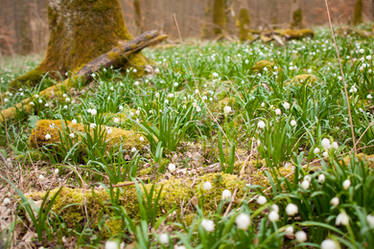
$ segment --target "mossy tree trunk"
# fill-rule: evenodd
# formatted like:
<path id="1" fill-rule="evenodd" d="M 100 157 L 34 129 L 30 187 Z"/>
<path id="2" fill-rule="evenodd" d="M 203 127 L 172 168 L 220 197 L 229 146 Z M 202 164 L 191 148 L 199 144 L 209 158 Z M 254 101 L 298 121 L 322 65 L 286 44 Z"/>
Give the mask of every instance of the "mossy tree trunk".
<path id="1" fill-rule="evenodd" d="M 17 53 L 24 55 L 28 54 L 28 53 L 32 52 L 33 48 L 33 43 L 31 25 L 30 26 L 31 20 L 30 21 L 31 15 L 31 11 L 30 4 L 31 4 L 29 0 L 17 0 L 19 1 L 14 1 L 15 13 L 16 13 L 15 18 L 15 26 L 17 45 Z"/>
<path id="2" fill-rule="evenodd" d="M 119 0 L 48 0 L 48 17 L 50 36 L 46 55 L 43 61 L 36 69 L 17 79 L 10 84 L 10 89 L 16 89 L 24 85 L 32 86 L 38 84 L 45 73 L 48 72 L 53 77 L 64 77 L 65 73 L 71 71 L 76 72 L 85 64 L 93 59 L 106 52 L 117 45 L 119 40 L 130 40 L 132 37 L 126 27 Z M 136 54 L 129 59 L 128 64 L 137 67 L 142 67 L 146 62 L 145 58 L 140 54 Z"/>
<path id="3" fill-rule="evenodd" d="M 252 38 L 250 31 L 250 17 L 249 12 L 247 8 L 240 8 L 239 12 L 239 16 L 237 20 L 237 25 L 239 29 L 239 40 L 242 41 L 251 40 Z"/>
<path id="4" fill-rule="evenodd" d="M 356 0 L 355 4 L 354 9 L 353 24 L 356 25 L 362 23 L 363 19 L 362 12 L 363 7 L 363 3 L 362 0 Z"/>
<path id="5" fill-rule="evenodd" d="M 224 34 L 224 33 L 226 30 L 227 19 L 226 12 L 226 8 L 227 0 L 214 0 L 213 3 L 213 9 L 212 9 L 214 29 L 214 33 L 216 36 Z"/>
<path id="6" fill-rule="evenodd" d="M 135 23 L 137 27 L 139 32 L 142 33 L 144 32 L 143 24 L 143 20 L 141 7 L 140 2 L 139 0 L 133 0 L 133 3 L 135 15 Z"/>
<path id="7" fill-rule="evenodd" d="M 291 12 L 291 28 L 295 29 L 296 28 L 300 29 L 302 28 L 303 16 L 301 5 L 301 0 L 294 0 L 292 1 Z"/>

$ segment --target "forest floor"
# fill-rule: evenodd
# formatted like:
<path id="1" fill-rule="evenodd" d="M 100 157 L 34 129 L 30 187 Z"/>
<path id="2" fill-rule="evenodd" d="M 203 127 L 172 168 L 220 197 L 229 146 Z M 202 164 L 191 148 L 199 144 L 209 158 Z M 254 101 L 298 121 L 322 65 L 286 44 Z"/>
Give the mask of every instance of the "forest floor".
<path id="1" fill-rule="evenodd" d="M 147 75 L 137 78 L 137 69 L 129 68 L 124 72 L 114 69 L 101 70 L 87 86 L 80 86 L 52 99 L 38 96 L 40 90 L 57 82 L 46 76 L 37 87 L 18 89 L 15 93 L 7 90 L 9 82 L 37 65 L 41 56 L 4 58 L 0 64 L 0 89 L 2 94 L 0 109 L 10 107 L 26 97 L 32 97 L 35 110 L 31 116 L 19 111 L 16 119 L 0 125 L 0 248 L 114 248 L 370 248 L 374 243 L 374 91 L 374 38 L 346 34 L 337 36 L 343 76 L 329 29 L 319 29 L 313 38 L 289 41 L 285 46 L 257 41 L 253 43 L 188 41 L 182 44 L 166 45 L 144 50 L 145 55 L 155 61 L 155 66 L 147 68 Z"/>

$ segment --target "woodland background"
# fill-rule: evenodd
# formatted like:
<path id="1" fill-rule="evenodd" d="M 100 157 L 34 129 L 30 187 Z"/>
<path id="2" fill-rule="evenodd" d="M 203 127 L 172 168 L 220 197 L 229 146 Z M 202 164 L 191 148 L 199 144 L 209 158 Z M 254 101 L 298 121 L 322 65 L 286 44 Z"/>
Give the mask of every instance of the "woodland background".
<path id="1" fill-rule="evenodd" d="M 156 29 L 169 34 L 171 39 L 177 39 L 177 30 L 172 17 L 176 14 L 183 38 L 204 38 L 204 30 L 212 24 L 211 8 L 214 0 L 121 0 L 122 8 L 128 28 L 132 34 L 136 35 L 146 30 Z M 0 55 L 39 53 L 45 50 L 48 40 L 47 0 L 0 0 Z M 251 29 L 264 29 L 278 27 L 288 27 L 292 20 L 293 13 L 297 8 L 302 10 L 302 27 L 308 27 L 326 24 L 327 20 L 324 0 L 221 0 L 226 3 L 227 33 L 233 37 L 237 36 L 238 30 L 236 22 L 240 8 L 245 8 L 249 11 Z M 374 0 L 329 0 L 335 24 L 352 24 L 356 3 L 361 1 L 363 21 L 369 21 L 374 19 Z"/>

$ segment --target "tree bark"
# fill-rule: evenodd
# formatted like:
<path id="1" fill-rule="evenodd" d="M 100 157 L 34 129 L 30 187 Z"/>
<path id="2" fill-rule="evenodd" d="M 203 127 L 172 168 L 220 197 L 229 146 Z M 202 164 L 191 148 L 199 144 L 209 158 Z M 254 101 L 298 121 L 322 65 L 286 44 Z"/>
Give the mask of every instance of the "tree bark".
<path id="1" fill-rule="evenodd" d="M 31 11 L 30 4 L 31 4 L 29 0 L 17 0 L 19 1 L 14 1 L 15 13 L 15 29 L 16 33 L 17 47 L 16 51 L 20 54 L 25 55 L 30 53 L 33 49 L 32 32 L 30 24 L 31 22 Z"/>
<path id="2" fill-rule="evenodd" d="M 362 14 L 363 4 L 362 0 L 356 0 L 355 4 L 354 9 L 353 24 L 356 25 L 362 23 L 363 19 Z"/>
<path id="3" fill-rule="evenodd" d="M 48 72 L 53 78 L 64 77 L 65 73 L 71 71 L 75 72 L 79 71 L 80 67 L 100 55 L 108 51 L 112 48 L 117 45 L 119 40 L 130 40 L 132 37 L 126 27 L 119 0 L 58 0 L 48 0 L 48 17 L 50 36 L 46 56 L 43 61 L 36 69 L 10 83 L 10 90 L 18 88 L 25 85 L 29 86 L 33 86 L 39 83 L 44 74 Z M 140 53 L 129 59 L 128 64 L 141 69 L 146 63 L 145 59 Z"/>

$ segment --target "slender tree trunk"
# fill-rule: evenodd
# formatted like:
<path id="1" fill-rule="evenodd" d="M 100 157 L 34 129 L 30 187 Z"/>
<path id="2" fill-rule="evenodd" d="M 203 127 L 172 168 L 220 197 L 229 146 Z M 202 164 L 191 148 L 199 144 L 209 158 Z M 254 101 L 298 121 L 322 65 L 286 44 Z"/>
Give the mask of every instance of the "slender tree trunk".
<path id="1" fill-rule="evenodd" d="M 32 32 L 30 24 L 31 22 L 30 18 L 31 19 L 30 7 L 31 2 L 28 0 L 16 0 L 18 1 L 14 1 L 15 13 L 15 26 L 17 45 L 17 52 L 24 55 L 29 53 L 32 52 L 33 48 Z"/>
<path id="2" fill-rule="evenodd" d="M 291 28 L 302 28 L 303 24 L 303 15 L 301 7 L 301 1 L 303 0 L 292 0 L 291 9 Z"/>
<path id="3" fill-rule="evenodd" d="M 354 9 L 353 24 L 356 25 L 362 23 L 363 19 L 362 14 L 363 4 L 362 0 L 356 0 L 355 4 Z"/>

